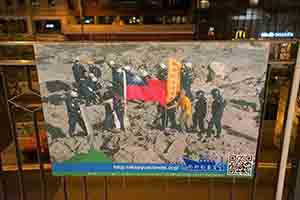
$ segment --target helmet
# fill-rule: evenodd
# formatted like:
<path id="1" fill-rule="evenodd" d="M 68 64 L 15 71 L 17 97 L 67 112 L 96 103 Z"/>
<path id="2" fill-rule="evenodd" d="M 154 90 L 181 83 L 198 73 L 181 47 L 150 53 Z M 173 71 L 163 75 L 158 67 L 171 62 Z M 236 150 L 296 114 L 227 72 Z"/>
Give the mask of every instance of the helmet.
<path id="1" fill-rule="evenodd" d="M 93 82 L 97 82 L 98 80 L 95 76 L 91 78 L 93 79 L 92 80 Z"/>
<path id="2" fill-rule="evenodd" d="M 185 62 L 184 65 L 189 68 L 192 68 L 192 63 L 190 62 Z"/>
<path id="3" fill-rule="evenodd" d="M 115 65 L 115 63 L 112 59 L 110 62 L 109 60 L 109 65 L 113 65 L 111 66 Z"/>
<path id="4" fill-rule="evenodd" d="M 215 96 L 219 96 L 220 94 L 220 90 L 218 88 L 214 88 L 211 92 L 211 94 Z"/>
<path id="5" fill-rule="evenodd" d="M 120 68 L 119 67 L 116 71 L 119 73 L 122 73 L 123 70 Z"/>
<path id="6" fill-rule="evenodd" d="M 95 77 L 96 76 L 92 73 L 90 73 L 87 75 L 91 78 Z"/>
<path id="7" fill-rule="evenodd" d="M 160 63 L 159 65 L 162 69 L 166 69 L 167 67 L 164 63 Z"/>
<path id="8" fill-rule="evenodd" d="M 197 97 L 202 96 L 206 93 L 202 90 L 198 90 L 196 93 L 196 95 Z"/>
<path id="9" fill-rule="evenodd" d="M 79 96 L 77 92 L 78 91 L 72 90 L 70 93 L 71 97 L 78 97 Z"/>
<path id="10" fill-rule="evenodd" d="M 149 75 L 149 73 L 147 71 L 143 70 L 142 69 L 141 73 L 143 77 L 145 77 Z"/>
<path id="11" fill-rule="evenodd" d="M 131 66 L 127 65 L 125 67 L 124 65 L 124 69 L 127 71 L 130 71 L 131 70 Z"/>

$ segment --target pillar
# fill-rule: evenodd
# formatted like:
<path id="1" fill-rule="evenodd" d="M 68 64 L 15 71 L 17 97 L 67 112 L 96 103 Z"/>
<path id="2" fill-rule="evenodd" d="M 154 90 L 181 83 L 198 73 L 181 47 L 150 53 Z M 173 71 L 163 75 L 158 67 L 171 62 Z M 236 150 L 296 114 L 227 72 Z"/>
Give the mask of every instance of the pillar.
<path id="1" fill-rule="evenodd" d="M 27 0 L 25 1 L 26 9 L 26 21 L 27 29 L 27 33 L 31 35 L 34 33 L 33 28 L 32 12 L 31 4 L 31 0 Z"/>

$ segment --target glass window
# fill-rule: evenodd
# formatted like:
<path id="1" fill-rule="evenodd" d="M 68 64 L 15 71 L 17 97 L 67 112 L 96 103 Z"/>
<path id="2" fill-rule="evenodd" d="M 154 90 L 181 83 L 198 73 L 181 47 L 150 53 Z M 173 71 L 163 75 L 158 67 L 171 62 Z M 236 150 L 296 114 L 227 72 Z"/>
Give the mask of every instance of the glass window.
<path id="1" fill-rule="evenodd" d="M 7 34 L 8 32 L 8 25 L 7 20 L 0 19 L 0 34 Z"/>
<path id="2" fill-rule="evenodd" d="M 93 16 L 84 16 L 82 20 L 83 24 L 87 24 L 85 25 L 91 24 L 95 24 L 95 21 Z M 77 16 L 75 17 L 76 21 L 77 24 L 81 24 L 81 21 L 80 16 Z"/>
<path id="3" fill-rule="evenodd" d="M 33 46 L 29 45 L 16 46 L 8 45 L 0 45 L 0 60 L 33 60 L 34 58 L 34 53 Z"/>
<path id="4" fill-rule="evenodd" d="M 163 24 L 163 16 L 144 16 L 143 19 L 143 23 L 146 24 Z"/>
<path id="5" fill-rule="evenodd" d="M 31 5 L 34 7 L 39 7 L 40 5 L 40 4 L 39 0 L 31 0 Z"/>
<path id="6" fill-rule="evenodd" d="M 143 17 L 139 16 L 121 16 L 121 20 L 126 24 L 132 25 L 143 24 Z"/>
<path id="7" fill-rule="evenodd" d="M 60 20 L 37 20 L 39 21 L 35 21 L 36 32 L 39 33 L 60 33 L 61 31 L 61 24 Z"/>
<path id="8" fill-rule="evenodd" d="M 166 16 L 166 24 L 185 24 L 189 23 L 188 17 L 186 16 Z"/>
<path id="9" fill-rule="evenodd" d="M 27 31 L 26 21 L 27 20 L 23 19 L 14 20 L 16 19 L 11 19 L 7 21 L 7 28 L 9 33 L 11 34 L 22 33 L 26 33 Z"/>
<path id="10" fill-rule="evenodd" d="M 48 0 L 48 6 L 53 7 L 56 5 L 56 0 Z"/>
<path id="11" fill-rule="evenodd" d="M 114 16 L 97 16 L 97 24 L 112 24 L 114 20 L 116 17 Z"/>
<path id="12" fill-rule="evenodd" d="M 94 17 L 92 16 L 86 16 L 84 17 L 83 18 L 83 23 L 86 24 L 94 24 L 95 22 L 94 21 Z"/>

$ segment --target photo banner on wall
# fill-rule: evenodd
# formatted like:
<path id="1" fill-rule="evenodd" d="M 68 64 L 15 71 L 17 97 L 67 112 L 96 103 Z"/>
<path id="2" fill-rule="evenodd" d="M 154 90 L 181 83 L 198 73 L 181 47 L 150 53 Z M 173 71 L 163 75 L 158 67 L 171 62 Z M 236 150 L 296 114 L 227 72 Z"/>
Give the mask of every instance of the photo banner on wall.
<path id="1" fill-rule="evenodd" d="M 255 161 L 260 127 L 266 78 L 269 47 L 268 42 L 146 42 L 128 43 L 35 43 L 35 51 L 46 127 L 53 175 L 99 175 L 112 176 L 116 175 L 143 176 L 227 176 L 253 177 L 255 169 Z"/>

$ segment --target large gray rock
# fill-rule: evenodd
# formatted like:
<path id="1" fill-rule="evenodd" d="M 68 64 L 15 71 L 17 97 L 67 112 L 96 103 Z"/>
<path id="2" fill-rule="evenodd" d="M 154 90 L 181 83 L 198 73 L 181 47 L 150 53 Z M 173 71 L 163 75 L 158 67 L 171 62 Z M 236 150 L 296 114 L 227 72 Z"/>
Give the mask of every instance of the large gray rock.
<path id="1" fill-rule="evenodd" d="M 91 147 L 90 143 L 89 143 L 87 138 L 78 137 L 77 140 L 78 145 L 76 153 L 77 152 L 79 154 L 86 154 L 90 151 Z"/>
<path id="2" fill-rule="evenodd" d="M 120 162 L 131 163 L 133 160 L 133 155 L 130 153 L 126 151 L 122 150 L 118 151 L 115 155 L 114 153 L 113 160 L 114 160 L 118 162 Z"/>
<path id="3" fill-rule="evenodd" d="M 187 146 L 186 140 L 186 136 L 184 135 L 178 135 L 175 140 L 170 146 L 167 152 L 164 156 L 170 163 L 178 163 L 182 162 L 182 158 L 185 152 L 185 150 Z"/>
<path id="4" fill-rule="evenodd" d="M 133 161 L 135 163 L 163 163 L 163 162 L 158 155 L 158 154 L 151 149 L 150 149 L 146 151 L 143 148 L 141 151 L 137 151 L 133 153 L 133 158 L 134 156 Z"/>
<path id="5" fill-rule="evenodd" d="M 95 150 L 101 151 L 102 146 L 104 142 L 104 140 L 102 136 L 102 135 L 99 134 L 97 135 L 93 138 L 93 141 L 91 141 L 92 145 Z"/>
<path id="6" fill-rule="evenodd" d="M 168 137 L 163 134 L 159 134 L 156 138 L 156 140 L 154 144 L 154 151 L 159 154 L 164 154 L 168 147 L 169 147 L 170 143 Z"/>
<path id="7" fill-rule="evenodd" d="M 49 149 L 52 160 L 56 162 L 63 162 L 63 161 L 71 159 L 74 155 L 73 151 L 64 143 L 60 141 L 59 141 L 52 144 Z"/>

